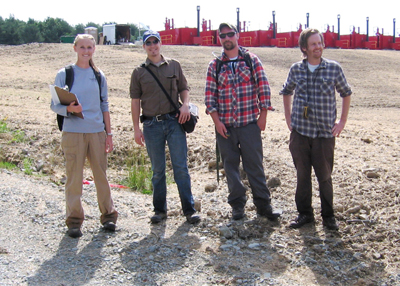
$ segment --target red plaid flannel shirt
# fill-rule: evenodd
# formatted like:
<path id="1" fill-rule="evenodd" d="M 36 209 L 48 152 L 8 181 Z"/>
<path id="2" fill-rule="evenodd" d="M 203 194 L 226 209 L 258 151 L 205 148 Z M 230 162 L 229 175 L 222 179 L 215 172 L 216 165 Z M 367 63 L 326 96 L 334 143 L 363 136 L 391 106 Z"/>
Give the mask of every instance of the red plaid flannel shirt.
<path id="1" fill-rule="evenodd" d="M 257 121 L 261 109 L 272 110 L 270 99 L 271 93 L 267 77 L 260 60 L 256 55 L 249 53 L 253 64 L 253 77 L 251 74 L 251 68 L 247 66 L 246 61 L 239 61 L 235 63 L 235 73 L 228 64 L 223 64 L 218 76 L 218 85 L 217 87 L 216 73 L 217 59 L 210 62 L 207 73 L 205 92 L 205 98 L 206 112 L 211 113 L 217 111 L 219 115 L 219 119 L 228 127 L 240 127 Z M 238 59 L 244 59 L 243 54 L 248 51 L 241 47 Z M 223 52 L 222 61 L 230 61 Z"/>

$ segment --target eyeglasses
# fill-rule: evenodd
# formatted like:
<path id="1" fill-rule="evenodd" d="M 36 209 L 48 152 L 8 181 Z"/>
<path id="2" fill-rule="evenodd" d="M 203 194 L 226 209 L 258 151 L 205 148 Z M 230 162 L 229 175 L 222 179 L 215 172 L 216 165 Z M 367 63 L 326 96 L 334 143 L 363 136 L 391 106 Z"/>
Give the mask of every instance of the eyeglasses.
<path id="1" fill-rule="evenodd" d="M 229 32 L 227 33 L 223 33 L 219 34 L 219 36 L 221 39 L 225 39 L 227 37 L 225 36 L 232 37 L 237 33 L 235 32 Z"/>
<path id="2" fill-rule="evenodd" d="M 156 39 L 152 41 L 146 41 L 145 44 L 147 46 L 151 46 L 151 44 L 155 44 L 155 45 L 159 43 L 159 41 L 160 40 Z"/>

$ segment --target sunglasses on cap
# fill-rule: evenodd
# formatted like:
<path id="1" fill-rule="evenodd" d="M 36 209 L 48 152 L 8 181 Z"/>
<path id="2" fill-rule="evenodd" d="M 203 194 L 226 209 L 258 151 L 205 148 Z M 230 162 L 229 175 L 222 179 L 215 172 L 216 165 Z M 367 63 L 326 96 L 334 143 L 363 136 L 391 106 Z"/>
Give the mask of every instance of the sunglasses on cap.
<path id="1" fill-rule="evenodd" d="M 146 46 L 150 46 L 151 44 L 155 44 L 155 45 L 159 43 L 159 41 L 160 40 L 156 39 L 152 41 L 146 41 L 145 44 Z"/>
<path id="2" fill-rule="evenodd" d="M 219 36 L 221 39 L 225 39 L 227 37 L 225 36 L 232 37 L 237 33 L 235 32 L 229 32 L 227 33 L 223 33 L 219 34 Z"/>

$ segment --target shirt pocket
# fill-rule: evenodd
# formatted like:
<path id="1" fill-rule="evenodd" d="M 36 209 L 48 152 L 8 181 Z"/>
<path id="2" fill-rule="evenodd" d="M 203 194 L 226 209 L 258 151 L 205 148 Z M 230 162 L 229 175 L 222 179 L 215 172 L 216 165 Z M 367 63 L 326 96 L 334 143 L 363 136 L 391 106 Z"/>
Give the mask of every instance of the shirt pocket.
<path id="1" fill-rule="evenodd" d="M 335 86 L 334 81 L 329 79 L 323 78 L 320 85 L 320 90 L 321 94 L 328 95 L 334 95 L 335 91 Z"/>
<path id="2" fill-rule="evenodd" d="M 296 85 L 296 90 L 295 94 L 299 101 L 306 103 L 307 103 L 307 92 L 308 94 L 307 87 L 307 80 L 303 78 L 301 78 L 297 80 Z"/>
<path id="3" fill-rule="evenodd" d="M 238 68 L 238 78 L 239 82 L 244 83 L 250 82 L 252 77 L 250 68 L 246 66 L 242 66 Z"/>
<path id="4" fill-rule="evenodd" d="M 221 90 L 225 89 L 228 85 L 229 83 L 228 72 L 226 68 L 226 65 L 224 65 L 221 69 L 218 75 L 218 80 L 217 78 L 218 84 L 218 86 L 220 90 Z"/>
<path id="5" fill-rule="evenodd" d="M 170 96 L 177 95 L 178 93 L 178 79 L 177 75 L 174 74 L 166 76 L 167 87 L 167 91 L 168 91 Z"/>

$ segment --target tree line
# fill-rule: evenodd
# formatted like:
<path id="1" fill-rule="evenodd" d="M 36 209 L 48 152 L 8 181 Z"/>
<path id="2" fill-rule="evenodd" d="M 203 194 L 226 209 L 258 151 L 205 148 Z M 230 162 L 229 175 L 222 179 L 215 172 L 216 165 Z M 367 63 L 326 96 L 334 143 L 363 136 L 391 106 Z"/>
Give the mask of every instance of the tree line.
<path id="1" fill-rule="evenodd" d="M 72 26 L 62 19 L 49 17 L 43 21 L 37 21 L 31 18 L 26 22 L 16 19 L 12 14 L 9 18 L 3 19 L 0 15 L 0 44 L 7 45 L 17 45 L 35 42 L 48 43 L 59 43 L 61 36 L 73 36 L 84 33 L 86 27 L 96 27 L 99 33 L 102 32 L 102 26 L 105 24 L 112 24 L 115 22 L 105 23 L 101 25 L 91 22 L 87 23 L 86 25 L 80 24 Z M 132 36 L 131 41 L 134 41 L 139 35 L 139 30 L 137 25 L 133 24 L 128 24 L 130 27 Z"/>

